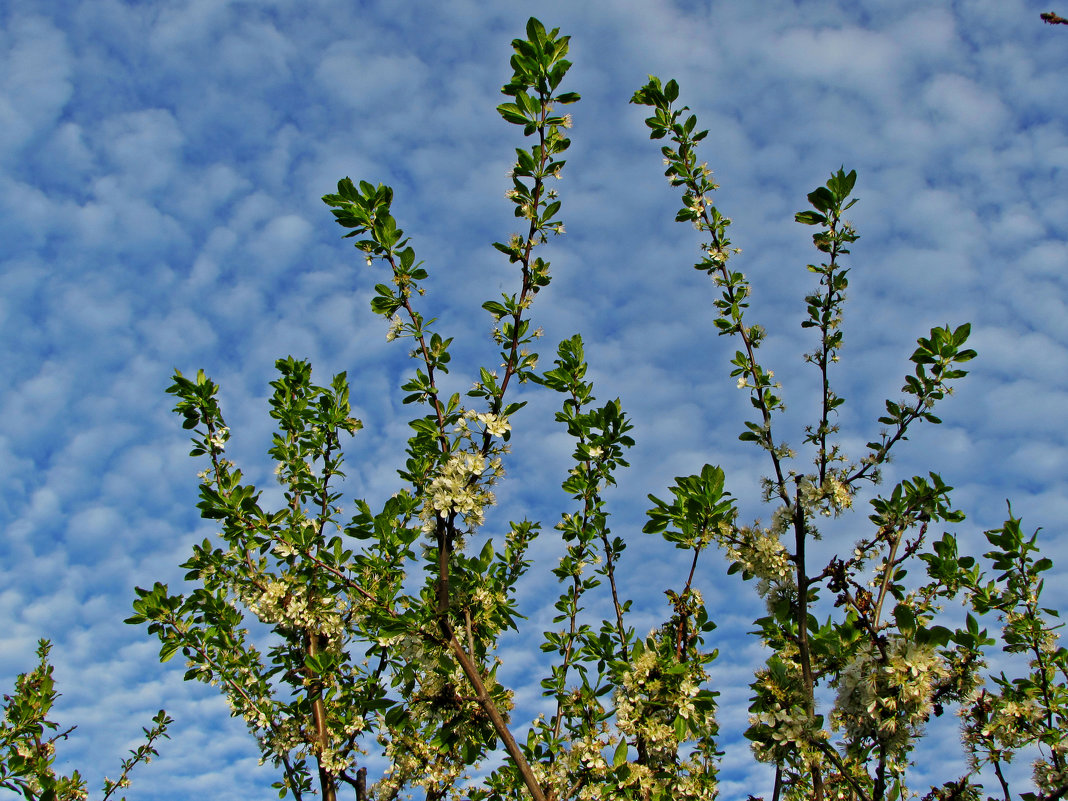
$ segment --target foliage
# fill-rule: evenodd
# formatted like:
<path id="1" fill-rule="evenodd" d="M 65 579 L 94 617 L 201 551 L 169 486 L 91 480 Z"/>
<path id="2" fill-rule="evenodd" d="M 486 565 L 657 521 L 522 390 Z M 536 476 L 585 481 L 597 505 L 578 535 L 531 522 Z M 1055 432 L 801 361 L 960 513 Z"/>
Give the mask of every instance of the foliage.
<path id="1" fill-rule="evenodd" d="M 267 508 L 225 453 L 229 435 L 211 379 L 176 374 L 169 390 L 193 439 L 192 456 L 206 458 L 198 508 L 221 527 L 219 539 L 198 545 L 184 566 L 193 590 L 176 596 L 163 584 L 138 590 L 132 618 L 160 638 L 162 660 L 183 653 L 189 678 L 217 684 L 279 772 L 278 795 L 334 797 L 348 783 L 360 801 L 421 789 L 428 799 L 714 798 L 718 793 L 716 691 L 709 680 L 711 621 L 698 586 L 717 571 L 704 555 L 716 546 L 731 571 L 753 580 L 767 611 L 755 624 L 769 655 L 753 681 L 748 736 L 756 758 L 775 767 L 775 798 L 906 798 L 908 762 L 929 717 L 957 704 L 972 770 L 930 791 L 928 798 L 978 798 L 977 770 L 989 764 L 1011 798 L 1001 767 L 1023 746 L 1037 746 L 1036 799 L 1068 793 L 1065 746 L 1067 658 L 1048 622 L 1057 612 L 1040 606 L 1041 574 L 1050 567 L 1013 519 L 988 534 L 993 583 L 942 527 L 964 520 L 938 474 L 911 477 L 872 498 L 868 534 L 826 564 L 812 564 L 808 551 L 824 518 L 845 515 L 916 425 L 941 423 L 934 410 L 967 373 L 969 325 L 938 327 L 919 339 L 898 400 L 886 400 L 883 431 L 854 459 L 838 443 L 837 414 L 844 403 L 831 378 L 844 343 L 842 323 L 849 270 L 842 262 L 859 235 L 844 215 L 853 205 L 857 172 L 840 169 L 807 196 L 811 208 L 796 213 L 823 261 L 806 266 L 816 283 L 805 301 L 814 347 L 804 358 L 820 375 L 820 389 L 799 457 L 777 430 L 783 390 L 757 355 L 766 330 L 747 319 L 751 284 L 734 266 L 728 218 L 714 205 L 712 173 L 696 154 L 707 133 L 678 101 L 679 86 L 652 77 L 632 101 L 653 108 L 646 124 L 662 146 L 669 182 L 683 194 L 676 220 L 693 224 L 705 239 L 697 268 L 715 283 L 714 328 L 738 342 L 730 373 L 755 410 L 739 435 L 768 454 L 762 501 L 770 505 L 770 525 L 741 522 L 723 470 L 711 464 L 653 496 L 644 530 L 690 555 L 690 570 L 668 593 L 671 614 L 647 635 L 636 632 L 617 569 L 628 542 L 612 532 L 605 494 L 627 462 L 631 425 L 618 400 L 597 402 L 578 334 L 558 344 L 553 368 L 540 372 L 529 312 L 551 276 L 537 249 L 564 230 L 555 182 L 562 175 L 571 117 L 556 110 L 580 97 L 560 90 L 568 69 L 568 38 L 532 19 L 516 41 L 499 114 L 532 141 L 517 150 L 508 197 L 524 230 L 493 246 L 517 267 L 518 289 L 482 304 L 492 319 L 498 369 L 481 368 L 470 392 L 444 397 L 438 381 L 450 368 L 450 339 L 420 308 L 428 271 L 391 213 L 392 189 L 346 178 L 324 200 L 368 261 L 386 266 L 391 280 L 377 284 L 370 309 L 388 322 L 387 339 L 411 339 L 416 369 L 401 387 L 413 412 L 399 490 L 378 509 L 358 499 L 347 522 L 339 505 L 343 439 L 357 432 L 344 373 L 316 386 L 308 362 L 280 358 L 270 413 L 279 426 L 270 451 L 285 498 L 280 509 Z M 542 531 L 538 521 L 515 520 L 503 536 L 474 544 L 504 468 L 513 417 L 523 406 L 508 391 L 526 381 L 560 395 L 557 419 L 573 442 L 573 465 L 561 483 L 570 507 L 555 526 L 563 543 L 554 631 L 544 632 L 540 648 L 551 662 L 541 685 L 553 711 L 527 724 L 512 721 L 513 694 L 497 680 L 499 638 L 522 621 L 515 588 L 531 565 L 527 547 Z M 984 677 L 985 655 L 994 642 L 974 615 L 1001 615 L 1003 651 L 1028 658 L 1026 675 Z M 941 606 L 959 596 L 972 610 L 961 629 L 939 625 Z M 369 780 L 364 756 L 373 739 L 389 761 L 386 772 Z M 609 619 L 591 619 L 585 608 L 597 596 L 608 600 Z M 491 771 L 480 766 L 502 748 L 507 759 Z M 922 563 L 925 580 L 906 577 Z"/>
<path id="2" fill-rule="evenodd" d="M 0 723 L 0 788 L 18 793 L 29 801 L 76 801 L 89 797 L 85 782 L 76 770 L 69 776 L 57 775 L 53 767 L 56 756 L 56 742 L 67 739 L 74 727 L 58 732 L 59 725 L 47 717 L 59 695 L 54 688 L 53 669 L 47 659 L 52 645 L 46 640 L 40 640 L 37 648 L 38 664 L 34 671 L 17 676 L 14 695 L 3 695 L 3 719 Z M 105 778 L 101 798 L 106 801 L 118 791 L 129 786 L 129 773 L 138 762 L 149 762 L 157 753 L 153 743 L 158 739 L 168 737 L 165 730 L 172 721 L 161 709 L 153 719 L 154 727 L 144 729 L 145 742 L 130 752 L 130 757 L 123 760 L 121 773 L 117 781 Z"/>

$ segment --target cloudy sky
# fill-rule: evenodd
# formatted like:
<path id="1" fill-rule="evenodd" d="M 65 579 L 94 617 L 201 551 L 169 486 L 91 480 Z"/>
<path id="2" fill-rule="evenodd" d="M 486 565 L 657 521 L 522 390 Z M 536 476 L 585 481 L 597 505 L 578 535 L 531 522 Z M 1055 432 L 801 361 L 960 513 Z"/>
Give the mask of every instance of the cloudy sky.
<path id="1" fill-rule="evenodd" d="M 270 486 L 268 394 L 275 359 L 289 354 L 312 359 L 319 380 L 347 369 L 363 431 L 350 443 L 347 494 L 379 502 L 393 491 L 407 422 L 397 389 L 406 368 L 403 343 L 386 344 L 384 324 L 367 309 L 372 286 L 383 277 L 367 269 L 319 200 L 345 175 L 395 187 L 394 213 L 431 271 L 427 309 L 455 339 L 453 382 L 462 390 L 494 356 L 482 302 L 512 288 L 517 278 L 490 244 L 514 231 L 506 174 L 521 132 L 495 114 L 513 39 L 531 13 L 572 36 L 573 144 L 559 190 L 568 234 L 551 245 L 554 281 L 534 307 L 546 365 L 559 339 L 581 331 L 601 400 L 618 396 L 636 424 L 632 466 L 614 496 L 615 531 L 632 543 L 623 582 L 639 608 L 636 626 L 653 625 L 680 564 L 664 545 L 640 534 L 646 497 L 707 462 L 722 464 L 746 517 L 758 516 L 762 454 L 736 441 L 749 405 L 728 375 L 733 345 L 713 332 L 710 282 L 689 267 L 698 257 L 695 231 L 672 221 L 678 203 L 631 95 L 651 73 L 674 79 L 710 134 L 702 151 L 722 187 L 717 198 L 755 290 L 751 315 L 770 331 L 763 360 L 782 379 L 789 408 L 779 432 L 797 446 L 814 411 L 814 375 L 799 359 L 813 344 L 801 327 L 812 231 L 791 221 L 808 193 L 842 165 L 859 173 L 845 350 L 837 382 L 848 403 L 840 419 L 846 452 L 859 457 L 887 397 L 896 398 L 916 339 L 935 325 L 973 323 L 974 371 L 942 408 L 945 425 L 920 430 L 901 448 L 887 479 L 939 470 L 969 518 L 955 530 L 967 547 L 982 549 L 981 531 L 1003 521 L 1007 497 L 1068 576 L 1068 435 L 1068 28 L 1043 25 L 1038 3 L 1018 0 L 933 3 L 923 0 L 518 2 L 305 0 L 171 0 L 159 2 L 9 0 L 0 7 L 0 326 L 5 379 L 0 397 L 0 688 L 32 665 L 36 639 L 51 637 L 62 698 L 55 715 L 80 727 L 60 751 L 98 787 L 161 706 L 178 721 L 159 761 L 137 773 L 131 798 L 268 798 L 271 771 L 257 769 L 255 745 L 210 687 L 182 683 L 180 659 L 161 667 L 145 630 L 124 625 L 135 585 L 179 584 L 190 543 L 213 533 L 195 514 L 197 470 L 165 389 L 173 370 L 204 370 L 221 384 L 234 458 L 255 482 Z M 770 780 L 739 741 L 756 647 L 743 636 L 760 610 L 748 588 L 711 559 L 700 583 L 720 631 L 726 798 L 768 791 Z M 566 505 L 558 488 L 570 449 L 551 419 L 557 399 L 526 389 L 495 525 L 527 515 L 552 525 Z M 548 538 L 523 596 L 530 619 L 526 640 L 505 644 L 502 678 L 516 686 L 521 712 L 537 712 L 539 676 L 527 645 L 550 623 L 556 545 Z M 824 546 L 845 548 L 864 531 L 864 505 Z M 1049 582 L 1050 606 L 1068 607 L 1062 580 Z M 953 754 L 955 733 L 940 729 L 933 737 Z"/>

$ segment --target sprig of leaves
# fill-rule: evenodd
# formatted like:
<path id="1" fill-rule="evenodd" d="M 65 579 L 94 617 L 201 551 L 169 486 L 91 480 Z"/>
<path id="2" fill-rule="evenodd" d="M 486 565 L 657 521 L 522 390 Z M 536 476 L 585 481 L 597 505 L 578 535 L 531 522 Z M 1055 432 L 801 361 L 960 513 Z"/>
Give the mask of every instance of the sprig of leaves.
<path id="1" fill-rule="evenodd" d="M 76 727 L 60 731 L 57 723 L 48 717 L 59 694 L 55 687 L 52 664 L 48 661 L 52 643 L 43 639 L 38 642 L 37 654 L 38 663 L 34 670 L 17 676 L 13 694 L 3 694 L 3 717 L 0 721 L 0 788 L 17 793 L 29 801 L 80 801 L 88 797 L 86 784 L 78 770 L 67 776 L 55 773 L 54 764 L 57 754 L 56 743 L 67 739 Z M 122 761 L 120 777 L 116 780 L 104 779 L 101 799 L 106 801 L 118 791 L 130 787 L 129 775 L 137 764 L 150 762 L 157 755 L 156 740 L 169 737 L 166 730 L 173 720 L 161 709 L 153 718 L 153 726 L 143 729 L 145 740 Z"/>

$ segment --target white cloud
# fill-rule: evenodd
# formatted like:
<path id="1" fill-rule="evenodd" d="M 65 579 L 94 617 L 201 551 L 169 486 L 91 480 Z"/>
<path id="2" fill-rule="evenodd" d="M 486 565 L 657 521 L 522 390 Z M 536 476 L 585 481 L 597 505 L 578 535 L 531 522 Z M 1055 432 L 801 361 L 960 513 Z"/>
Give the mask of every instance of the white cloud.
<path id="1" fill-rule="evenodd" d="M 272 218 L 258 231 L 252 235 L 247 258 L 250 264 L 254 265 L 257 273 L 268 273 L 292 265 L 293 260 L 300 256 L 306 242 L 311 235 L 312 227 L 305 219 L 293 214 L 287 214 Z"/>
<path id="2" fill-rule="evenodd" d="M 242 24 L 238 30 L 225 36 L 219 46 L 219 62 L 229 74 L 240 79 L 253 81 L 262 80 L 266 74 L 274 73 L 275 77 L 286 78 L 290 76 L 289 64 L 296 53 L 296 46 L 273 25 L 264 21 L 250 21 Z"/>
<path id="3" fill-rule="evenodd" d="M 106 154 L 112 165 L 109 175 L 116 175 L 125 183 L 124 190 L 134 196 L 167 185 L 173 181 L 184 138 L 172 113 L 164 109 L 150 109 L 116 115 L 106 120 L 97 135 L 98 146 Z"/>
<path id="4" fill-rule="evenodd" d="M 828 83 L 838 88 L 854 89 L 860 92 L 886 95 L 890 87 L 886 84 L 897 76 L 893 66 L 899 61 L 899 49 L 895 40 L 878 32 L 851 26 L 830 28 L 792 28 L 765 44 L 767 57 L 777 63 L 782 71 Z"/>
<path id="5" fill-rule="evenodd" d="M 0 92 L 0 157 L 6 161 L 16 156 L 23 147 L 34 140 L 48 135 L 72 93 L 70 54 L 64 34 L 48 20 L 40 17 L 16 17 L 7 22 L 0 41 Z"/>
<path id="6" fill-rule="evenodd" d="M 979 87 L 975 81 L 957 74 L 941 74 L 936 76 L 923 88 L 922 101 L 940 129 L 950 127 L 949 136 L 966 136 L 974 142 L 996 134 L 1007 118 L 1006 109 L 996 96 L 992 96 L 988 90 Z M 958 127 L 965 130 L 954 131 Z"/>
<path id="7" fill-rule="evenodd" d="M 417 87 L 422 88 L 429 77 L 425 66 L 418 56 L 411 53 L 378 55 L 367 47 L 371 43 L 342 41 L 332 44 L 323 55 L 316 70 L 316 80 L 337 99 L 363 110 L 366 114 L 395 113 L 395 109 L 390 101 L 403 91 Z M 423 109 L 415 109 L 416 115 Z"/>

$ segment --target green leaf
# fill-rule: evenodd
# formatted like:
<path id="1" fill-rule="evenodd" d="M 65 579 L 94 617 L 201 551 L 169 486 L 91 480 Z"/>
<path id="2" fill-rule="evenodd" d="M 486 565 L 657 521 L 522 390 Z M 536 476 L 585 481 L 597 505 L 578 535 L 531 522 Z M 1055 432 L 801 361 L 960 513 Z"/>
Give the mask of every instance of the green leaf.
<path id="1" fill-rule="evenodd" d="M 181 643 L 172 641 L 170 641 L 163 644 L 160 649 L 160 663 L 166 663 L 182 648 Z"/>
<path id="2" fill-rule="evenodd" d="M 857 174 L 853 169 L 848 175 L 844 173 L 844 168 L 841 168 L 838 172 L 832 175 L 827 185 L 831 192 L 837 197 L 839 201 L 844 200 L 851 192 L 856 182 Z"/>
<path id="3" fill-rule="evenodd" d="M 497 106 L 498 113 L 509 123 L 525 125 L 529 122 L 529 118 L 522 112 L 516 103 L 508 103 Z"/>
<path id="4" fill-rule="evenodd" d="M 795 221 L 803 224 L 810 225 L 825 224 L 827 220 L 826 216 L 813 211 L 803 211 L 795 214 Z"/>
<path id="5" fill-rule="evenodd" d="M 544 26 L 539 20 L 532 16 L 528 20 L 526 27 L 527 36 L 530 41 L 536 44 L 544 43 L 546 31 Z"/>
<path id="6" fill-rule="evenodd" d="M 893 611 L 893 615 L 900 631 L 905 634 L 910 634 L 916 630 L 917 621 L 914 612 L 910 605 L 901 603 L 897 605 Z"/>
<path id="7" fill-rule="evenodd" d="M 807 195 L 807 199 L 818 211 L 827 212 L 834 207 L 835 199 L 831 192 L 825 187 L 820 187 Z"/>
<path id="8" fill-rule="evenodd" d="M 680 742 L 684 742 L 688 727 L 688 723 L 686 719 L 680 715 L 675 718 L 673 726 L 676 739 Z"/>

